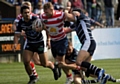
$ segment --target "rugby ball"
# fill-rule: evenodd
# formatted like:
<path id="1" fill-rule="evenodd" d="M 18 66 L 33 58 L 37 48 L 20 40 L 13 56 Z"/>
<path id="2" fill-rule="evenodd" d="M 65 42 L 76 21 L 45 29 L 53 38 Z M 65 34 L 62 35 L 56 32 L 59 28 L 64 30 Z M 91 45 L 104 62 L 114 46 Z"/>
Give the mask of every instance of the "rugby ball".
<path id="1" fill-rule="evenodd" d="M 32 29 L 35 30 L 37 28 L 42 28 L 42 23 L 41 19 L 37 19 L 33 21 L 32 25 Z"/>

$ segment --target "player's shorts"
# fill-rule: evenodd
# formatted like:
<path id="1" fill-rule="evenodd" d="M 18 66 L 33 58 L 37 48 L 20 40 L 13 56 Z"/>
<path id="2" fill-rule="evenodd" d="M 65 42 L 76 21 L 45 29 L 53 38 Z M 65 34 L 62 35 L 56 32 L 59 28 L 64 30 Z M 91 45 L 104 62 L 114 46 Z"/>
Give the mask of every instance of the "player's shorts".
<path id="1" fill-rule="evenodd" d="M 57 41 L 51 41 L 51 51 L 54 58 L 57 56 L 64 56 L 66 54 L 66 50 L 68 45 L 68 40 L 66 36 L 64 39 Z"/>
<path id="2" fill-rule="evenodd" d="M 84 50 L 89 52 L 90 54 L 91 57 L 93 55 L 96 48 L 96 42 L 93 40 L 89 40 L 91 41 L 86 40 L 82 45 L 80 50 Z"/>
<path id="3" fill-rule="evenodd" d="M 74 75 L 79 74 L 81 73 L 77 70 L 72 70 L 72 72 Z"/>
<path id="4" fill-rule="evenodd" d="M 45 44 L 44 46 L 44 41 L 43 41 L 36 43 L 27 43 L 27 41 L 26 39 L 24 46 L 24 50 L 28 50 L 34 52 L 38 52 L 36 53 L 41 54 L 47 51 Z"/>

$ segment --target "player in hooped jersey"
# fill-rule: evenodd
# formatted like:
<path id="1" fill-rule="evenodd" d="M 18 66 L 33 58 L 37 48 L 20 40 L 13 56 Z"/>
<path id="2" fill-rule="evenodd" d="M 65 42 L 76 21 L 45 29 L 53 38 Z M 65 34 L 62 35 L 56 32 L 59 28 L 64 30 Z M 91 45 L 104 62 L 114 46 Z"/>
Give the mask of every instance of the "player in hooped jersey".
<path id="1" fill-rule="evenodd" d="M 36 77 L 36 79 L 39 79 L 39 77 L 36 71 L 36 69 L 34 63 L 37 65 L 40 65 L 41 67 L 41 63 L 40 63 L 38 54 L 35 52 L 33 57 L 32 60 L 31 62 L 30 60 L 30 63 L 33 73 Z M 22 17 L 23 19 L 22 14 L 19 14 L 15 20 L 14 19 L 13 28 L 12 26 L 13 31 L 16 31 L 16 28 L 17 24 Z M 22 4 L 23 7 L 25 5 L 29 7 L 32 12 L 32 7 L 30 2 L 28 1 L 24 1 Z M 25 32 L 23 30 L 21 34 L 22 36 L 22 40 L 23 38 L 22 42 L 23 40 L 22 45 L 26 43 L 23 42 L 27 42 Z M 40 17 L 38 15 L 31 12 L 32 17 L 33 16 L 35 16 Z M 42 33 L 43 33 L 43 32 L 42 31 Z M 34 61 L 34 62 L 33 63 L 33 61 Z"/>
<path id="2" fill-rule="evenodd" d="M 54 10 L 54 8 L 52 4 L 53 3 L 47 2 L 49 3 L 45 3 L 43 7 L 44 11 L 44 12 L 40 17 L 45 25 L 46 27 L 46 31 L 48 32 L 50 39 L 48 40 L 48 44 L 52 45 L 51 46 L 51 48 L 52 54 L 55 59 L 55 64 L 56 68 L 57 66 L 59 67 L 60 62 L 64 62 L 65 61 L 64 57 L 65 59 L 66 49 L 68 44 L 68 40 L 65 32 L 63 28 L 64 28 L 64 22 L 65 18 L 68 18 L 66 14 L 65 16 L 65 13 L 61 11 L 58 11 Z M 59 74 L 57 74 L 59 78 L 61 74 L 60 69 L 61 68 L 57 68 L 59 72 L 57 73 Z"/>
<path id="3" fill-rule="evenodd" d="M 30 78 L 30 82 L 29 80 L 28 84 L 32 84 L 36 82 L 36 77 L 34 73 L 34 71 L 33 73 L 30 65 L 30 62 L 33 56 L 34 52 L 37 52 L 39 54 L 41 65 L 45 67 L 51 68 L 55 76 L 56 73 L 54 72 L 56 72 L 54 68 L 54 66 L 52 62 L 48 61 L 47 54 L 45 50 L 45 44 L 44 46 L 43 36 L 41 32 L 38 32 L 38 30 L 41 31 L 42 29 L 43 28 L 38 28 L 37 30 L 33 30 L 32 25 L 35 20 L 39 18 L 37 16 L 33 16 L 29 13 L 31 13 L 29 7 L 27 6 L 22 6 L 21 9 L 21 13 L 23 17 L 23 18 L 20 19 L 18 23 L 16 28 L 14 40 L 14 45 L 15 43 L 14 47 L 16 47 L 16 45 L 18 42 L 18 38 L 21 34 L 22 30 L 25 32 L 27 40 L 27 42 L 24 46 L 23 55 L 23 60 L 26 72 L 27 72 Z"/>
<path id="4" fill-rule="evenodd" d="M 81 19 L 85 17 L 83 16 L 82 18 L 82 16 L 78 11 L 73 14 L 69 14 L 67 11 L 63 12 L 59 12 L 54 10 L 53 6 L 50 2 L 45 4 L 44 4 L 43 8 L 45 13 L 43 14 L 42 14 L 41 18 L 46 26 L 46 30 L 47 30 L 50 36 L 51 40 L 51 47 L 52 53 L 55 58 L 56 62 L 54 63 L 59 66 L 57 67 L 60 67 L 60 63 L 64 62 L 66 60 L 64 59 L 65 55 L 67 46 L 67 41 L 65 32 L 63 28 L 64 19 L 67 18 L 69 20 L 78 23 L 74 26 L 76 26 L 76 31 L 80 41 L 82 43 L 82 47 L 79 52 L 76 63 L 80 68 L 80 69 L 85 70 L 87 76 L 89 76 L 91 74 L 96 75 L 98 77 L 98 81 L 102 81 L 101 80 L 104 75 L 106 77 L 103 79 L 107 79 L 109 77 L 104 74 L 104 71 L 105 73 L 104 69 L 99 68 L 96 66 L 88 62 L 91 60 L 91 56 L 92 56 L 96 47 L 96 44 L 92 36 L 91 32 L 88 26 L 88 29 L 83 27 L 86 27 L 86 22 Z M 77 19 L 79 18 L 76 16 L 81 16 L 81 18 Z M 85 67 L 83 68 L 80 67 Z M 102 82 L 104 82 L 103 80 Z M 89 24 L 88 25 L 89 27 Z M 85 61 L 86 60 L 88 61 Z M 75 68 L 76 70 L 76 67 Z"/>

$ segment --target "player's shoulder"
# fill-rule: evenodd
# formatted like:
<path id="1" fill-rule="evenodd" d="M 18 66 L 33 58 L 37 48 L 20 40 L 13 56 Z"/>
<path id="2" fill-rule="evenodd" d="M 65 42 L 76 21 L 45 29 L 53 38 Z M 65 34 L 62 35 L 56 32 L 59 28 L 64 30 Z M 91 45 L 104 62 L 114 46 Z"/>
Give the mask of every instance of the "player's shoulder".
<path id="1" fill-rule="evenodd" d="M 55 10 L 55 14 L 63 14 L 64 12 L 63 11 Z"/>
<path id="2" fill-rule="evenodd" d="M 16 19 L 20 20 L 22 18 L 22 14 L 18 14 Z"/>
<path id="3" fill-rule="evenodd" d="M 40 16 L 34 13 L 31 13 L 32 17 L 33 16 L 39 17 Z"/>
<path id="4" fill-rule="evenodd" d="M 74 48 L 73 47 L 73 52 L 74 54 L 78 54 L 78 50 Z"/>
<path id="5" fill-rule="evenodd" d="M 31 16 L 32 17 L 32 21 L 33 20 L 39 19 L 38 16 Z"/>

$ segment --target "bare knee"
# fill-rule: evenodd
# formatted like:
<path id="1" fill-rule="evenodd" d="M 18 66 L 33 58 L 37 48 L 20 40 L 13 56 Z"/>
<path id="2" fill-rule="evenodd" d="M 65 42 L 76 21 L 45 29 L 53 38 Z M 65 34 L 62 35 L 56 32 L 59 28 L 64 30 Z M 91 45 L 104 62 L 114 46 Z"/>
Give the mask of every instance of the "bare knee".
<path id="1" fill-rule="evenodd" d="M 74 84 L 83 84 L 81 82 L 81 78 L 79 77 L 74 77 Z"/>
<path id="2" fill-rule="evenodd" d="M 76 64 L 80 66 L 82 62 L 83 61 L 76 61 Z"/>

